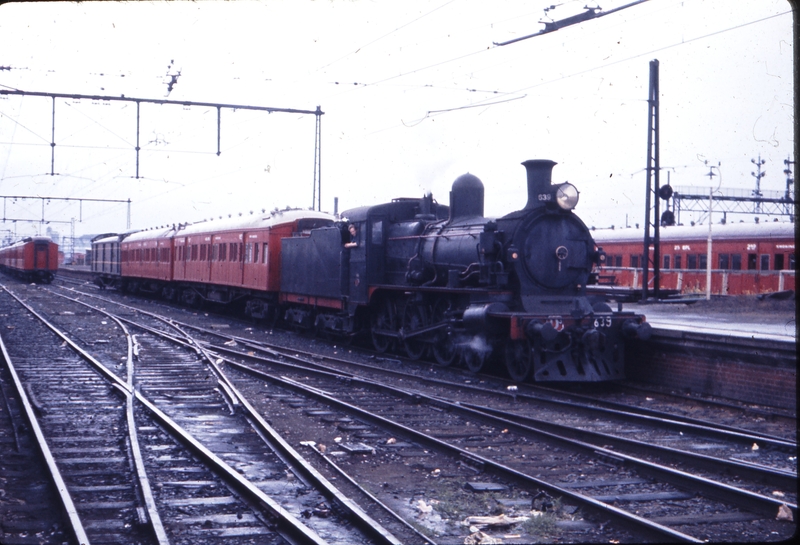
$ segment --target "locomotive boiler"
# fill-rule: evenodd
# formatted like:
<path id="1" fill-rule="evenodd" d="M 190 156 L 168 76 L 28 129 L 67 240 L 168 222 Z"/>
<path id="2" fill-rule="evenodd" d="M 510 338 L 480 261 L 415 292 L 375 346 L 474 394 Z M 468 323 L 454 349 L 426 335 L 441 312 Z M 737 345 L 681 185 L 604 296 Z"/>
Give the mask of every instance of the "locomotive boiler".
<path id="1" fill-rule="evenodd" d="M 561 381 L 597 381 L 624 378 L 624 340 L 629 337 L 648 338 L 650 330 L 642 315 L 614 310 L 601 299 L 587 295 L 586 286 L 597 282 L 596 267 L 605 259 L 584 223 L 574 213 L 579 191 L 570 183 L 552 184 L 553 160 L 526 160 L 528 199 L 524 208 L 496 219 L 484 217 L 484 184 L 475 176 L 467 173 L 453 182 L 449 207 L 437 203 L 430 195 L 350 210 L 342 214 L 348 222 L 312 231 L 308 238 L 284 240 L 280 298 L 288 322 L 347 335 L 368 334 L 377 351 L 400 350 L 413 359 L 430 356 L 442 366 L 462 360 L 473 372 L 494 364 L 503 365 L 514 380 Z M 357 231 L 354 247 L 344 248 L 350 223 Z"/>

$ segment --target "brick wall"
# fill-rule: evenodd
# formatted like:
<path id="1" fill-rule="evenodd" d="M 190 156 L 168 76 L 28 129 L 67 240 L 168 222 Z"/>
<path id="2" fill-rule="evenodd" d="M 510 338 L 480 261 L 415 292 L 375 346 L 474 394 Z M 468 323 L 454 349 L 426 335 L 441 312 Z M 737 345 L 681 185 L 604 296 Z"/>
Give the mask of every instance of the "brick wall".
<path id="1" fill-rule="evenodd" d="M 793 355 L 779 352 L 766 345 L 761 349 L 753 346 L 750 355 L 742 355 L 732 346 L 728 349 L 700 346 L 698 342 L 679 338 L 666 338 L 655 334 L 649 343 L 635 342 L 629 346 L 626 355 L 626 376 L 631 380 L 654 384 L 687 392 L 697 393 L 796 411 L 797 402 L 796 359 Z"/>

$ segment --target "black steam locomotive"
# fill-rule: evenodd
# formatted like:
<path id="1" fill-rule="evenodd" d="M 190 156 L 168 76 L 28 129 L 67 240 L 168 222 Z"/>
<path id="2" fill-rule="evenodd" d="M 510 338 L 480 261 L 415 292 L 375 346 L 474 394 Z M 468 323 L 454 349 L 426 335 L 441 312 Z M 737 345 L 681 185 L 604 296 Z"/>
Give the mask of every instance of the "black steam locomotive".
<path id="1" fill-rule="evenodd" d="M 401 350 L 411 358 L 431 357 L 441 366 L 463 361 L 473 372 L 502 361 L 513 380 L 560 381 L 598 381 L 624 378 L 624 339 L 649 337 L 650 327 L 639 314 L 612 310 L 605 301 L 587 296 L 586 286 L 598 282 L 594 269 L 605 257 L 583 222 L 572 211 L 578 200 L 578 191 L 571 183 L 551 184 L 552 160 L 532 160 L 522 163 L 527 170 L 528 202 L 524 208 L 497 219 L 484 218 L 484 183 L 469 173 L 453 182 L 449 207 L 438 204 L 428 195 L 420 199 L 396 199 L 389 203 L 349 210 L 342 215 L 348 222 L 313 230 L 309 237 L 282 239 L 281 286 L 279 296 L 286 320 L 298 326 L 347 335 L 367 333 L 378 351 Z M 357 233 L 349 248 L 348 224 L 354 225 Z"/>

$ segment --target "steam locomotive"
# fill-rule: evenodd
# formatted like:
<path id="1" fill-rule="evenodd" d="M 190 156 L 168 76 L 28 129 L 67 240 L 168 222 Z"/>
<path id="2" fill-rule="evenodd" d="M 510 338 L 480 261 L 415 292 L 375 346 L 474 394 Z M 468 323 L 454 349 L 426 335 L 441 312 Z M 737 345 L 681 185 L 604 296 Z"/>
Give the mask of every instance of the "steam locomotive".
<path id="1" fill-rule="evenodd" d="M 206 301 L 231 304 L 239 303 L 250 317 L 280 319 L 293 327 L 351 338 L 366 336 L 379 352 L 399 351 L 414 359 L 428 357 L 444 367 L 461 361 L 475 373 L 488 365 L 502 365 L 515 381 L 600 381 L 624 378 L 624 347 L 626 338 L 648 339 L 651 330 L 644 317 L 631 312 L 615 311 L 599 296 L 588 296 L 585 286 L 597 282 L 596 267 L 605 259 L 584 223 L 572 212 L 578 201 L 578 191 L 571 183 L 551 184 L 553 161 L 545 160 L 524 161 L 528 182 L 528 202 L 524 208 L 497 219 L 484 218 L 484 185 L 475 175 L 465 174 L 453 183 L 449 206 L 438 204 L 430 194 L 418 199 L 400 198 L 387 203 L 345 211 L 340 218 L 313 211 L 289 210 L 248 218 L 175 226 L 123 235 L 102 235 L 93 242 L 93 267 L 99 285 L 120 287 L 126 291 L 156 293 L 191 304 Z"/>
<path id="2" fill-rule="evenodd" d="M 624 344 L 627 337 L 650 338 L 650 327 L 639 314 L 612 310 L 604 300 L 587 296 L 586 285 L 598 282 L 595 267 L 604 261 L 604 253 L 597 248 L 586 225 L 572 212 L 578 201 L 578 191 L 571 183 L 552 184 L 553 160 L 531 160 L 523 163 L 527 171 L 528 201 L 524 208 L 495 220 L 484 217 L 484 185 L 476 176 L 467 173 L 453 182 L 449 208 L 436 203 L 430 195 L 417 199 L 396 199 L 389 203 L 346 211 L 342 214 L 358 233 L 355 247 L 342 249 L 344 223 L 312 230 L 309 237 L 283 239 L 280 299 L 288 323 L 346 334 L 367 330 L 377 351 L 399 349 L 415 360 L 430 354 L 439 365 L 449 365 L 459 359 L 475 372 L 492 363 L 502 363 L 513 380 L 560 381 L 598 381 L 624 378 Z"/>

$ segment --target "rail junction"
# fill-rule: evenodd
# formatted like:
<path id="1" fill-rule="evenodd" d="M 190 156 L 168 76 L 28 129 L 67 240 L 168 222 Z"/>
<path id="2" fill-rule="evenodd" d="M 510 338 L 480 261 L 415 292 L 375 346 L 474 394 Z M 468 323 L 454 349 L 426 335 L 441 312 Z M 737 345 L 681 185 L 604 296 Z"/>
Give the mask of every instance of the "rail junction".
<path id="1" fill-rule="evenodd" d="M 0 433 L 6 483 L 3 510 L 3 540 L 12 543 L 32 535 L 47 543 L 252 543 L 464 543 L 499 538 L 505 543 L 611 541 L 781 541 L 797 531 L 796 411 L 678 396 L 625 383 L 610 387 L 561 390 L 376 355 L 326 339 L 301 337 L 210 312 L 176 308 L 92 289 L 91 285 L 42 287 L 6 282 L 0 297 L 3 349 L 2 389 L 5 401 Z M 40 510 L 18 508 L 28 500 Z"/>

